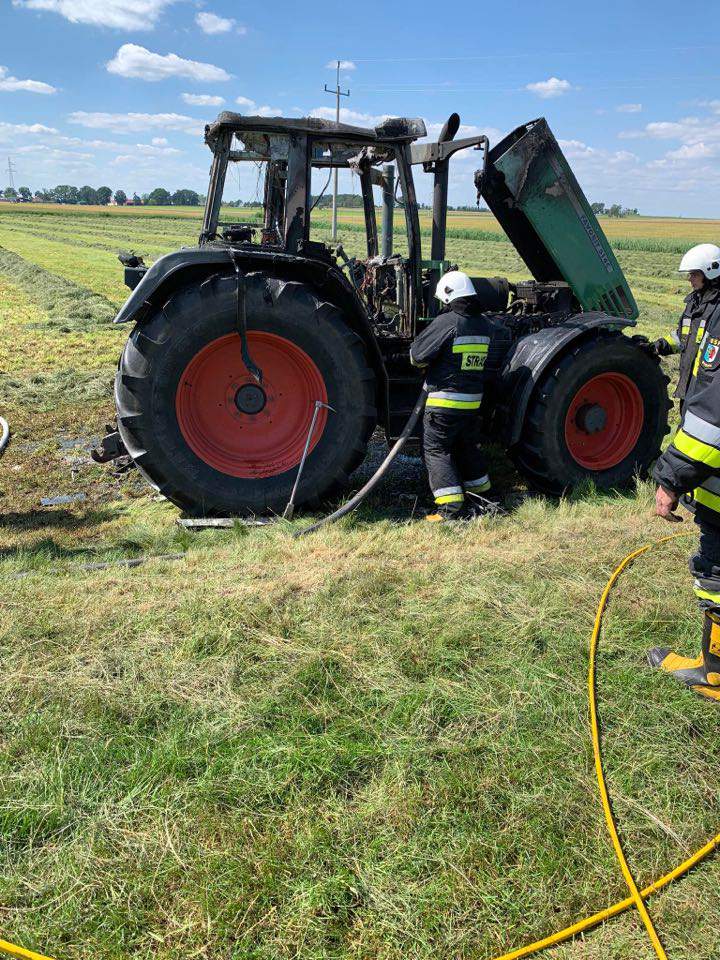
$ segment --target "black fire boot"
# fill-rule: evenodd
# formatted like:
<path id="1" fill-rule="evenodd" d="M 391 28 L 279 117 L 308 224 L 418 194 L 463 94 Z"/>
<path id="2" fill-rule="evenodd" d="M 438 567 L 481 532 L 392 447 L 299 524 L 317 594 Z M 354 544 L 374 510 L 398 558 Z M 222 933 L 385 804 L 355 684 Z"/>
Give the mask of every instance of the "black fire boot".
<path id="1" fill-rule="evenodd" d="M 648 653 L 647 658 L 651 667 L 668 672 L 696 693 L 708 699 L 720 702 L 720 614 L 713 611 L 705 611 L 703 628 L 702 649 L 697 658 L 687 658 L 679 656 L 667 648 L 653 648 Z"/>

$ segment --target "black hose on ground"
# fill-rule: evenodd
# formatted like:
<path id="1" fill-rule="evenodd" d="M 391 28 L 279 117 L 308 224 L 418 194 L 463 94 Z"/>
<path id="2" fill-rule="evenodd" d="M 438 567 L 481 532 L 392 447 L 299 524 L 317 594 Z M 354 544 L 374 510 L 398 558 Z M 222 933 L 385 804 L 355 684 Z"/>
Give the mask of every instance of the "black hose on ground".
<path id="1" fill-rule="evenodd" d="M 326 525 L 336 521 L 354 510 L 382 480 L 390 466 L 405 444 L 410 435 L 413 431 L 425 406 L 427 396 L 427 392 L 423 389 L 410 416 L 398 438 L 386 457 L 373 475 L 361 489 L 349 500 L 333 513 L 294 534 L 295 539 L 314 532 Z"/>

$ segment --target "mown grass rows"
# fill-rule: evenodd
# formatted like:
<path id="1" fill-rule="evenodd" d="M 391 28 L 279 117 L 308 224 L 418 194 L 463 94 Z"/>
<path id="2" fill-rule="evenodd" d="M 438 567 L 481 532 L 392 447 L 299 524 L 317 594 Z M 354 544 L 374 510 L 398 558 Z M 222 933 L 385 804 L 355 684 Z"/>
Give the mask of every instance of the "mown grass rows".
<path id="1" fill-rule="evenodd" d="M 284 530 L 199 536 L 180 565 L 152 564 L 141 573 L 111 572 L 19 580 L 2 626 L 4 733 L 13 747 L 0 758 L 0 824 L 5 863 L 0 888 L 16 939 L 64 956 L 175 957 L 195 951 L 218 957 L 488 958 L 625 896 L 596 802 L 585 707 L 586 640 L 599 584 L 616 553 L 643 538 L 650 492 L 646 487 L 639 498 L 593 499 L 558 506 L 528 501 L 513 518 L 457 531 L 426 530 L 364 518 L 303 544 L 292 544 Z M 611 612 L 600 671 L 607 758 L 623 833 L 642 882 L 647 882 L 713 833 L 720 810 L 711 772 L 719 757 L 713 712 L 638 666 L 646 643 L 669 635 L 690 647 L 695 629 L 688 584 L 671 597 L 657 595 L 657 580 L 684 560 L 680 544 L 632 573 Z M 720 876 L 712 861 L 687 884 L 656 899 L 652 907 L 673 958 L 711 960 L 716 906 L 691 906 Z M 637 923 L 630 917 L 558 954 L 585 960 L 653 956 Z M 147 532 L 133 535 L 151 553 L 167 528 L 168 507 L 139 505 L 130 512 Z"/>
<path id="2" fill-rule="evenodd" d="M 493 476 L 515 493 L 510 517 L 449 530 L 408 521 L 415 496 L 420 514 L 427 495 L 421 463 L 409 460 L 358 516 L 308 541 L 291 541 L 292 526 L 188 535 L 174 526 L 176 511 L 133 479 L 121 483 L 61 445 L 62 438 L 96 436 L 113 407 L 105 394 L 83 394 L 83 376 L 109 384 L 126 331 L 82 313 L 91 290 L 119 303 L 122 272 L 112 253 L 75 245 L 43 223 L 50 240 L 0 228 L 0 367 L 24 385 L 9 405 L 16 439 L 0 465 L 0 653 L 0 935 L 58 957 L 176 960 L 193 954 L 219 960 L 439 960 L 486 960 L 625 896 L 598 805 L 587 728 L 586 651 L 594 604 L 614 560 L 665 528 L 650 520 L 652 485 L 612 497 L 581 491 L 569 502 L 526 497 L 499 451 L 492 451 Z M 647 884 L 716 832 L 720 816 L 716 714 L 643 664 L 645 647 L 664 644 L 694 654 L 699 630 L 684 562 L 692 537 L 640 560 L 615 593 L 600 651 L 600 687 L 606 758 L 616 810 L 638 880 Z M 712 861 L 650 903 L 673 960 L 713 960 L 718 954 L 720 860 Z M 628 270 L 637 272 L 644 333 L 671 323 L 679 305 L 673 256 L 626 251 Z M 562 960 L 652 960 L 653 952 L 632 914 L 555 953 Z M 527 275 L 507 243 L 451 238 L 451 255 L 478 272 Z M 153 562 L 136 570 L 81 571 L 83 561 L 183 552 L 180 563 Z M 88 498 L 82 505 L 39 511 L 39 496 L 81 489 Z M 361 253 L 362 237 L 352 232 L 347 249 Z"/>

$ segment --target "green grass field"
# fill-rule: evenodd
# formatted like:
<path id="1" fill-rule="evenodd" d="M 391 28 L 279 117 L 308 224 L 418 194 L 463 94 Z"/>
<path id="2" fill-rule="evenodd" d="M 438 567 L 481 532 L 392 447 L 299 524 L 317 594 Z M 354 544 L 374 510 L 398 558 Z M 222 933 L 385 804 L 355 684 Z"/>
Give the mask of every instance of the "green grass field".
<path id="1" fill-rule="evenodd" d="M 175 526 L 177 511 L 131 474 L 118 478 L 89 459 L 87 449 L 113 415 L 110 383 L 128 330 L 109 323 L 126 294 L 116 250 L 131 247 L 151 258 L 197 239 L 199 210 L 61 208 L 0 205 L 0 411 L 13 425 L 13 443 L 0 464 L 0 647 L 3 657 L 0 733 L 0 937 L 66 960 L 204 957 L 213 960 L 487 960 L 626 897 L 596 792 L 587 719 L 587 645 L 597 599 L 617 558 L 668 530 L 651 516 L 652 485 L 608 497 L 587 490 L 559 503 L 529 495 L 500 451 L 492 451 L 493 471 L 509 491 L 514 509 L 502 519 L 437 530 L 415 520 L 430 503 L 421 465 L 415 460 L 355 517 L 306 541 L 292 541 L 287 525 L 191 535 Z M 668 870 L 720 829 L 718 712 L 644 667 L 644 649 L 663 643 L 694 654 L 700 628 L 685 563 L 691 536 L 637 561 L 613 597 L 598 663 L 606 758 L 614 804 L 632 865 L 642 886 Z M 652 338 L 675 324 L 685 286 L 676 273 L 679 250 L 720 234 L 714 221 L 639 219 L 603 222 L 642 309 L 639 330 Z M 649 901 L 672 960 L 710 960 L 720 955 L 719 858 Z M 528 275 L 490 216 L 452 215 L 447 255 L 474 274 Z M 550 954 L 560 960 L 650 960 L 654 955 L 636 916 L 629 914 Z M 88 571 L 86 564 L 179 552 L 183 559 Z M 361 251 L 356 211 L 343 211 L 341 235 L 349 251 Z M 79 492 L 84 500 L 42 509 L 40 497 Z M 327 214 L 321 214 L 316 234 L 328 236 Z"/>

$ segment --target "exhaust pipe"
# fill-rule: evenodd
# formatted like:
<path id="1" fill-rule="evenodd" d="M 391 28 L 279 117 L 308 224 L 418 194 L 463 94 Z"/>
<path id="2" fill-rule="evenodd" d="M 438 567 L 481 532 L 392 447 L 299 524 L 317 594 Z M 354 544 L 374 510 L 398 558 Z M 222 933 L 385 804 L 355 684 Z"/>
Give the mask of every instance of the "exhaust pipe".
<path id="1" fill-rule="evenodd" d="M 449 174 L 449 159 L 436 161 L 434 165 L 434 175 L 432 229 L 431 259 L 436 261 L 445 260 L 447 209 L 448 186 Z M 438 141 L 440 143 L 452 141 L 457 133 L 460 125 L 460 116 L 456 112 L 451 114 L 443 126 Z"/>

